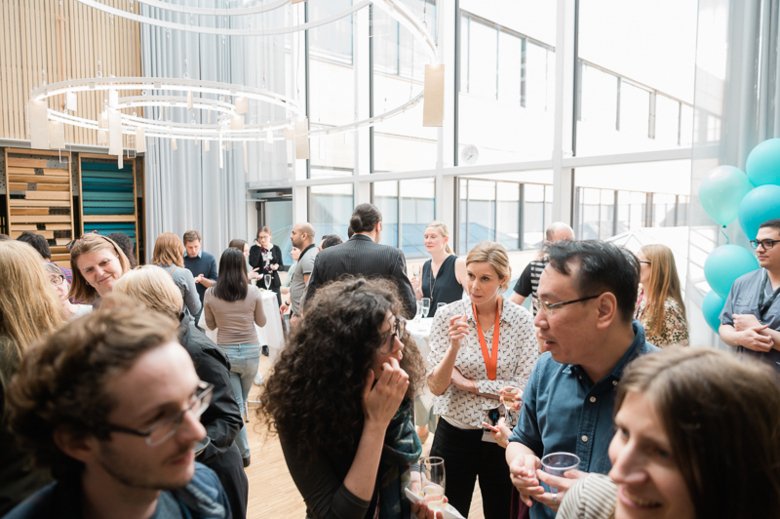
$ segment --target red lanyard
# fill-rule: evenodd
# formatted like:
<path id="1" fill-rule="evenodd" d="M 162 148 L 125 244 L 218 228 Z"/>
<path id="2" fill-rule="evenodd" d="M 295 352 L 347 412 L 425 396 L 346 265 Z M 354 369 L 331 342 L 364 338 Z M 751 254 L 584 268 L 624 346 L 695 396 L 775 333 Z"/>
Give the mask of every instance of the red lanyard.
<path id="1" fill-rule="evenodd" d="M 496 313 L 493 330 L 492 345 L 491 352 L 488 351 L 486 342 L 483 331 L 481 327 L 477 313 L 476 305 L 472 303 L 472 308 L 475 319 L 478 336 L 486 369 L 488 379 L 495 380 L 497 375 L 497 366 L 499 345 L 500 325 L 500 314 L 499 303 L 497 300 L 496 307 Z"/>

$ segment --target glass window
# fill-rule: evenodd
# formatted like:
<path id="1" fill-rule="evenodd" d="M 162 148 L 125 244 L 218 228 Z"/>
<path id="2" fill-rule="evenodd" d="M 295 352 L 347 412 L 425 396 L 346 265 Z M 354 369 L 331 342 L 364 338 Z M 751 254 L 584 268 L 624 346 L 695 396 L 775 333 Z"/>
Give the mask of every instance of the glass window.
<path id="1" fill-rule="evenodd" d="M 520 209 L 521 205 L 521 200 L 520 196 L 522 184 L 514 182 L 497 182 L 496 232 L 496 236 L 495 240 L 503 245 L 509 250 L 517 250 L 521 248 L 521 234 L 520 219 L 521 213 Z"/>
<path id="2" fill-rule="evenodd" d="M 652 197 L 652 208 L 653 212 L 652 217 L 652 226 L 663 227 L 673 226 L 677 225 L 676 220 L 677 209 L 676 204 L 677 200 L 675 195 L 671 194 L 654 193 Z"/>
<path id="3" fill-rule="evenodd" d="M 373 196 L 373 202 L 379 209 L 382 215 L 382 230 L 380 243 L 393 246 L 398 248 L 399 212 L 398 181 L 388 181 L 386 182 L 376 182 L 372 184 Z"/>
<path id="4" fill-rule="evenodd" d="M 352 48 L 353 44 L 353 16 L 348 16 L 308 31 L 309 35 L 309 117 L 311 130 L 348 124 L 354 121 L 356 99 Z M 310 140 L 311 178 L 326 178 L 330 172 L 336 176 L 343 176 L 344 172 L 354 170 L 354 132 L 340 132 L 332 135 L 313 134 Z M 309 20 L 316 21 L 344 11 L 352 5 L 351 0 L 334 0 L 330 1 L 307 2 Z"/>
<path id="5" fill-rule="evenodd" d="M 496 182 L 487 180 L 459 179 L 459 205 L 458 224 L 459 228 L 458 243 L 458 254 L 465 254 L 474 246 L 481 241 L 495 239 L 495 230 Z"/>
<path id="6" fill-rule="evenodd" d="M 645 226 L 645 218 L 647 203 L 647 193 L 632 191 L 618 191 L 618 211 L 616 229 L 618 234 Z"/>
<path id="7" fill-rule="evenodd" d="M 308 220 L 314 227 L 318 236 L 329 234 L 337 234 L 346 240 L 347 229 L 354 207 L 353 184 L 340 184 L 333 185 L 313 186 L 309 188 L 308 198 L 309 206 L 309 216 Z"/>
<path id="8" fill-rule="evenodd" d="M 578 154 L 619 153 L 668 148 L 669 138 L 677 132 L 667 126 L 655 134 L 663 136 L 663 145 L 655 141 L 653 128 L 655 122 L 651 117 L 649 97 L 650 92 L 689 104 L 693 102 L 696 61 L 696 44 L 698 4 L 695 0 L 658 0 L 654 2 L 635 3 L 618 0 L 601 0 L 597 2 L 581 2 L 578 12 L 577 58 L 590 65 L 582 69 L 582 88 L 578 91 L 581 116 L 578 121 L 576 150 Z M 612 97 L 612 90 L 599 90 L 594 84 L 590 66 L 597 66 L 603 74 L 619 79 L 620 89 L 617 97 Z M 616 134 L 609 126 L 592 124 L 598 112 L 604 110 L 604 119 L 610 120 L 616 101 L 619 107 L 619 130 Z M 664 125 L 675 124 L 670 106 L 663 106 Z M 686 146 L 690 143 L 673 141 L 672 147 Z"/>
<path id="9" fill-rule="evenodd" d="M 546 196 L 546 186 L 535 184 L 525 184 L 523 190 L 524 199 L 523 210 L 523 241 L 522 248 L 526 249 L 535 248 L 540 248 L 544 238 L 544 232 L 549 220 L 546 218 L 545 209 L 547 205 L 551 205 L 551 201 Z"/>
<path id="10" fill-rule="evenodd" d="M 680 142 L 680 102 L 663 95 L 656 95 L 655 106 L 655 140 L 661 148 L 670 148 L 678 146 Z"/>
<path id="11" fill-rule="evenodd" d="M 435 219 L 435 179 L 400 180 L 401 203 L 400 220 L 400 239 L 402 250 L 407 257 L 423 257 L 427 255 L 423 241 L 423 236 L 426 226 Z"/>

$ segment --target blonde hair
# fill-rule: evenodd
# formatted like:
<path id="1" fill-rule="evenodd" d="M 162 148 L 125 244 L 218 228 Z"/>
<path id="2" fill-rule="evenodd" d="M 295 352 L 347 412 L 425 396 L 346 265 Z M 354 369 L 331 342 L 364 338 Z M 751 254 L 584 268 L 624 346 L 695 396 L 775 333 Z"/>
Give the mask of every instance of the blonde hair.
<path id="1" fill-rule="evenodd" d="M 3 287 L 0 291 L 0 336 L 11 340 L 13 361 L 18 362 L 31 345 L 55 330 L 63 323 L 61 304 L 50 285 L 49 277 L 43 267 L 41 258 L 37 251 L 29 245 L 20 241 L 9 240 L 0 242 L 0 270 L 3 274 Z"/>
<path id="2" fill-rule="evenodd" d="M 672 298 L 680 307 L 684 315 L 685 308 L 681 294 L 680 283 L 672 251 L 667 246 L 660 244 L 651 244 L 641 247 L 640 251 L 649 262 L 650 273 L 648 281 L 643 287 L 646 300 L 646 327 L 650 335 L 658 335 L 662 329 L 665 316 L 665 303 L 668 298 Z"/>
<path id="3" fill-rule="evenodd" d="M 496 242 L 484 241 L 479 243 L 473 248 L 469 252 L 466 259 L 466 264 L 486 262 L 490 264 L 501 280 L 500 288 L 505 291 L 511 278 L 511 267 L 509 261 L 507 252 L 504 246 Z"/>
<path id="4" fill-rule="evenodd" d="M 178 320 L 184 305 L 183 298 L 181 291 L 167 272 L 156 265 L 145 265 L 129 271 L 118 280 L 114 286 L 114 291 L 126 295 L 150 309 Z"/>
<path id="5" fill-rule="evenodd" d="M 442 222 L 438 221 L 434 221 L 426 226 L 426 230 L 431 228 L 438 232 L 443 238 L 449 239 L 450 235 L 447 226 Z M 449 254 L 453 254 L 453 250 L 450 246 L 449 241 L 445 245 L 445 251 Z"/>
<path id="6" fill-rule="evenodd" d="M 183 256 L 184 245 L 178 235 L 170 232 L 166 232 L 158 235 L 154 246 L 152 263 L 163 266 L 175 265 L 179 267 L 184 267 Z"/>
<path id="7" fill-rule="evenodd" d="M 73 274 L 73 282 L 71 287 L 70 296 L 80 303 L 90 302 L 97 298 L 98 295 L 96 289 L 90 285 L 82 275 L 77 263 L 78 258 L 83 254 L 91 253 L 106 249 L 112 252 L 118 258 L 123 274 L 130 270 L 131 266 L 127 257 L 118 245 L 112 239 L 99 234 L 91 233 L 84 235 L 75 241 L 70 250 L 70 261 Z"/>

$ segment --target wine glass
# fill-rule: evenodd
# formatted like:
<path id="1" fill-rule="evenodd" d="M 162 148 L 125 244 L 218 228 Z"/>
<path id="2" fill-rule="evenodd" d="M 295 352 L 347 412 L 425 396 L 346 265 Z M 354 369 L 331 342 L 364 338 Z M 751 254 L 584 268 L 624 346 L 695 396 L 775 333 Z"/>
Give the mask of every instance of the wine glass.
<path id="1" fill-rule="evenodd" d="M 266 290 L 270 289 L 270 287 L 272 279 L 272 275 L 270 274 L 264 274 L 263 278 L 266 289 Z"/>
<path id="2" fill-rule="evenodd" d="M 445 491 L 446 476 L 445 472 L 444 459 L 436 456 L 421 457 L 420 466 L 422 482 L 422 492 L 423 498 L 429 509 L 434 510 L 440 510 L 444 509 L 446 505 L 444 501 Z"/>
<path id="3" fill-rule="evenodd" d="M 500 395 L 500 400 L 504 407 L 504 413 L 506 422 L 509 427 L 510 421 L 510 415 L 509 410 L 514 408 L 516 402 L 519 396 L 520 390 L 518 387 L 512 386 L 506 386 L 501 390 Z"/>
<path id="4" fill-rule="evenodd" d="M 421 312 L 422 318 L 426 318 L 428 315 L 430 308 L 431 301 L 430 298 L 424 297 L 421 300 Z"/>

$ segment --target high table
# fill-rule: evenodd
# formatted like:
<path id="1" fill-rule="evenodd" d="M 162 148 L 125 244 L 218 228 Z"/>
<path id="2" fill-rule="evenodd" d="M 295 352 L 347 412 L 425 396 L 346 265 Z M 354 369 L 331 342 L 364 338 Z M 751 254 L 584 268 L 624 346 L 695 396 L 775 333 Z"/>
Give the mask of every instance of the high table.
<path id="1" fill-rule="evenodd" d="M 415 423 L 419 426 L 427 426 L 431 433 L 435 432 L 436 424 L 436 417 L 432 414 L 433 396 L 426 382 L 424 385 L 419 391 L 415 401 Z M 430 348 L 429 341 L 433 318 L 416 318 L 407 322 L 406 328 L 410 335 L 415 341 L 422 356 L 427 370 L 431 368 L 427 365 L 427 359 L 430 352 Z"/>

